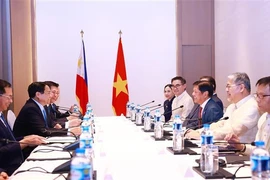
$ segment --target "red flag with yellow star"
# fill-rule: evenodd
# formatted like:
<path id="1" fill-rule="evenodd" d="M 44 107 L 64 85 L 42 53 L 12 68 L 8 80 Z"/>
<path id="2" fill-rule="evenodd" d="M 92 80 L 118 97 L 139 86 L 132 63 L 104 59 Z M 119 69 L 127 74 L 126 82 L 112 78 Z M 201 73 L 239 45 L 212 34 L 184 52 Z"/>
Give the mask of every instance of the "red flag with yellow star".
<path id="1" fill-rule="evenodd" d="M 113 88 L 112 101 L 112 105 L 114 113 L 116 116 L 120 116 L 121 114 L 126 115 L 126 105 L 129 100 L 128 86 L 126 72 L 124 56 L 121 39 L 121 37 L 120 36 L 119 41 L 118 50 L 116 64 L 115 72 L 114 77 Z"/>

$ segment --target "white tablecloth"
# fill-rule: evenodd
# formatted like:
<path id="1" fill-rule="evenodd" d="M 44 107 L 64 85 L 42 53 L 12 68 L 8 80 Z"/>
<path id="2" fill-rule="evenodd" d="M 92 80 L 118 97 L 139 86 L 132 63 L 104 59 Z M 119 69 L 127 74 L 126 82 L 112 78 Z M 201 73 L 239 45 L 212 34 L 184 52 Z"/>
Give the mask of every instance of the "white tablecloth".
<path id="1" fill-rule="evenodd" d="M 95 120 L 96 132 L 95 136 L 94 149 L 95 156 L 94 161 L 94 169 L 97 170 L 97 180 L 172 180 L 191 179 L 197 180 L 204 179 L 193 170 L 192 167 L 197 165 L 194 159 L 198 159 L 199 155 L 174 155 L 165 148 L 172 146 L 172 141 L 156 141 L 150 136 L 154 133 L 146 133 L 141 130 L 143 126 L 137 126 L 132 122 L 124 117 L 97 117 Z M 60 163 L 56 161 L 26 161 L 18 170 L 26 169 L 32 166 L 41 166 L 46 170 L 50 171 Z M 58 175 L 53 175 L 41 173 L 26 172 L 28 173 L 22 173 L 12 177 L 12 179 L 53 179 Z M 63 179 L 62 176 L 56 179 Z"/>

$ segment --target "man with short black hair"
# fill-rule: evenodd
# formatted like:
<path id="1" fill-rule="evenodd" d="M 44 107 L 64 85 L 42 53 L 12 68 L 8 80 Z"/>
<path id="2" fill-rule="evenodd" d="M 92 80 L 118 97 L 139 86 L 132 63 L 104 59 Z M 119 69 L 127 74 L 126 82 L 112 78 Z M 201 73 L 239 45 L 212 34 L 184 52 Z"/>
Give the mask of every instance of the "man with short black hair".
<path id="1" fill-rule="evenodd" d="M 219 120 L 223 115 L 223 111 L 217 103 L 211 98 L 213 94 L 213 86 L 209 82 L 203 81 L 196 81 L 193 85 L 193 91 L 192 95 L 195 103 L 199 104 L 199 112 L 198 119 L 190 120 L 185 120 L 183 126 L 185 126 L 191 129 L 196 129 L 201 128 L 203 124 L 210 124 Z"/>
<path id="2" fill-rule="evenodd" d="M 194 104 L 192 99 L 188 93 L 186 91 L 186 81 L 183 77 L 179 76 L 175 76 L 177 77 L 172 78 L 171 82 L 172 86 L 173 92 L 175 95 L 175 97 L 172 103 L 172 113 L 171 119 L 173 119 L 177 113 L 182 118 L 186 118 L 187 116 L 190 112 Z M 183 108 L 180 108 L 176 110 L 173 110 L 174 109 L 179 107 L 182 106 L 183 104 Z"/>

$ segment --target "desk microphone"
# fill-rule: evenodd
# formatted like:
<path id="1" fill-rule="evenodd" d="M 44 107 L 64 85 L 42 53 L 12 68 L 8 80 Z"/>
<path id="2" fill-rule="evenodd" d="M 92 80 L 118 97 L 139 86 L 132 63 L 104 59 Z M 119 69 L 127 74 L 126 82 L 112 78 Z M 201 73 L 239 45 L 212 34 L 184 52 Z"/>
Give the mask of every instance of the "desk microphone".
<path id="1" fill-rule="evenodd" d="M 150 112 L 154 111 L 163 107 L 165 106 L 162 105 L 161 107 L 161 104 L 159 104 L 160 106 L 156 108 L 150 110 Z"/>
<path id="2" fill-rule="evenodd" d="M 185 133 L 184 134 L 184 138 L 185 136 L 188 132 L 190 129 L 197 129 L 203 127 L 203 124 L 199 124 L 201 125 L 192 126 L 186 129 Z M 217 121 L 224 120 L 228 120 L 229 118 L 230 117 L 226 116 L 222 118 Z M 202 118 L 196 118 L 198 119 L 194 118 L 196 119 L 187 119 L 184 121 L 188 120 L 186 121 L 193 120 L 199 120 Z M 208 123 L 204 123 L 206 124 L 209 124 L 209 126 L 212 122 Z"/>
<path id="3" fill-rule="evenodd" d="M 173 109 L 172 110 L 162 114 L 161 116 L 164 115 L 168 114 L 176 110 L 184 107 L 184 105 L 182 105 L 178 107 Z"/>
<path id="4" fill-rule="evenodd" d="M 203 127 L 203 124 L 199 124 L 201 125 L 192 126 L 187 129 L 187 130 L 192 129 L 197 129 Z M 202 118 L 197 118 L 193 119 L 187 119 L 184 121 L 188 120 L 186 121 L 197 120 L 202 120 Z M 227 116 L 225 117 L 224 117 L 218 120 L 218 121 L 223 120 L 227 120 L 230 118 Z M 206 123 L 204 124 L 209 124 L 209 125 L 213 122 L 208 122 L 210 123 Z"/>
<path id="5" fill-rule="evenodd" d="M 141 106 L 146 106 L 147 105 L 155 102 L 155 100 L 151 101 L 140 106 L 143 107 Z"/>
<path id="6" fill-rule="evenodd" d="M 144 108 L 141 110 L 145 110 L 146 108 L 150 108 L 148 109 L 157 107 L 161 106 L 161 104 L 157 104 L 159 105 L 156 105 Z M 150 111 L 151 111 L 151 110 L 150 109 Z"/>
<path id="7" fill-rule="evenodd" d="M 219 141 L 221 142 L 215 141 L 214 144 L 226 144 L 224 143 L 231 145 L 237 144 L 241 144 L 255 146 L 255 142 L 248 143 L 242 142 L 229 142 Z"/>
<path id="8" fill-rule="evenodd" d="M 68 129 L 56 130 L 58 129 L 47 130 L 49 129 L 43 129 L 42 133 L 47 134 L 45 135 L 51 136 L 56 133 L 65 134 L 67 136 L 71 136 L 66 134 L 69 133 L 74 137 L 75 137 L 76 141 L 78 138 L 75 133 L 71 132 L 73 131 L 68 131 Z"/>
<path id="9" fill-rule="evenodd" d="M 28 143 L 17 141 L 7 139 L 3 138 L 0 138 L 0 142 L 3 142 L 7 144 L 12 143 L 25 144 L 31 146 L 38 146 L 36 144 Z"/>
<path id="10" fill-rule="evenodd" d="M 69 111 L 71 109 L 68 107 L 60 106 L 56 106 L 56 108 L 59 108 L 57 109 L 62 110 Z"/>

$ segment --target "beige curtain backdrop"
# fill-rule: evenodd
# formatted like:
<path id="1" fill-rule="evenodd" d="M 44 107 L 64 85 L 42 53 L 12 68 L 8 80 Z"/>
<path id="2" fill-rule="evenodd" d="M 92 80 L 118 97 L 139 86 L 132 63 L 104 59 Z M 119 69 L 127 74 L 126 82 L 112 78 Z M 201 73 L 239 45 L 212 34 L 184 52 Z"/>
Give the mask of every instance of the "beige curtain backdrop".
<path id="1" fill-rule="evenodd" d="M 10 5 L 11 27 L 11 36 L 12 72 L 12 77 L 14 100 L 14 112 L 17 116 L 28 97 L 27 89 L 29 84 L 37 80 L 36 63 L 36 38 L 35 15 L 35 0 L 10 0 Z"/>

